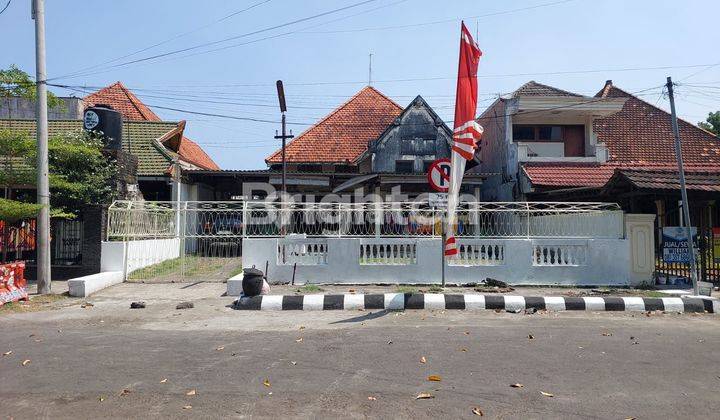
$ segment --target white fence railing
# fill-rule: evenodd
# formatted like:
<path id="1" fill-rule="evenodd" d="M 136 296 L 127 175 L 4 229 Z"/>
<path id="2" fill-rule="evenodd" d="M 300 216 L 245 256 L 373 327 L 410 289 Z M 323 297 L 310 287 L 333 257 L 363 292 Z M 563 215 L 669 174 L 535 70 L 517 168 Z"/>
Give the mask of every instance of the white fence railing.
<path id="1" fill-rule="evenodd" d="M 205 238 L 283 237 L 294 234 L 309 237 L 398 237 L 438 237 L 441 233 L 441 224 L 446 212 L 442 209 L 431 208 L 424 202 L 317 203 L 241 202 L 176 202 L 116 201 L 110 208 L 108 216 L 108 240 L 131 240 L 178 237 L 186 239 Z M 596 238 L 615 239 L 623 237 L 623 213 L 615 203 L 513 202 L 505 203 L 463 202 L 458 210 L 454 231 L 458 238 Z"/>

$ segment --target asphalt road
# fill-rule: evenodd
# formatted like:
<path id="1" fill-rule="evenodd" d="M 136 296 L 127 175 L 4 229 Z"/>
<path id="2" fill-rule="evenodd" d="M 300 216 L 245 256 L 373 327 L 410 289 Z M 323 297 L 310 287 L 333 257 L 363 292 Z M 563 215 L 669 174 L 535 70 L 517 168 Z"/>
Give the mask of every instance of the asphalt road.
<path id="1" fill-rule="evenodd" d="M 143 417 L 254 418 L 476 418 L 471 409 L 478 406 L 487 418 L 600 418 L 605 419 L 716 418 L 720 409 L 720 318 L 714 315 L 552 313 L 525 315 L 480 311 L 337 312 L 253 313 L 234 311 L 225 307 L 231 299 L 197 300 L 195 309 L 176 311 L 173 302 L 156 302 L 144 310 L 132 310 L 123 305 L 98 300 L 93 308 L 81 309 L 77 304 L 60 310 L 0 317 L 0 353 L 13 352 L 0 358 L 0 418 L 138 418 Z M 433 395 L 433 399 L 414 399 L 423 392 Z M 441 382 L 428 381 L 428 375 L 440 375 Z"/>

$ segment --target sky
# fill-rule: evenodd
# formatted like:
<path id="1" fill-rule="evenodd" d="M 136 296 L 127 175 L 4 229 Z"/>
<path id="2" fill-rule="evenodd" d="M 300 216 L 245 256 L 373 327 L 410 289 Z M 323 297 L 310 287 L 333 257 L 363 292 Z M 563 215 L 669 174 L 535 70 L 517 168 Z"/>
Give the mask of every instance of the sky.
<path id="1" fill-rule="evenodd" d="M 479 68 L 479 114 L 499 95 L 511 92 L 530 80 L 591 96 L 601 89 L 606 79 L 612 79 L 615 85 L 667 110 L 670 106 L 661 88 L 667 76 L 674 77 L 678 115 L 693 123 L 706 119 L 708 112 L 720 110 L 720 58 L 717 51 L 719 2 L 710 0 L 671 1 L 667 0 L 509 0 L 492 2 L 484 0 L 252 0 L 227 1 L 135 0 L 91 2 L 84 0 L 46 0 L 47 69 L 49 83 L 71 88 L 49 87 L 55 94 L 81 96 L 120 80 L 166 121 L 187 120 L 186 135 L 200 144 L 223 169 L 265 169 L 264 159 L 280 146 L 273 137 L 281 124 L 274 81 L 284 80 L 290 129 L 297 135 L 369 83 L 369 57 L 372 53 L 372 85 L 404 107 L 420 94 L 448 124 L 452 121 L 461 18 L 476 36 L 483 54 Z M 0 17 L 0 69 L 13 64 L 34 75 L 34 23 L 30 17 L 30 0 L 13 0 Z"/>

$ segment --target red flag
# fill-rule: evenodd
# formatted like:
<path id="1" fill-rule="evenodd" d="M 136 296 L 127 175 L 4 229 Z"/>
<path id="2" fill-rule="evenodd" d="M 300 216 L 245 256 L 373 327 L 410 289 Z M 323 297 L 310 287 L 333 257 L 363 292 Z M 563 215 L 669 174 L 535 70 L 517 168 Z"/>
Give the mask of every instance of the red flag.
<path id="1" fill-rule="evenodd" d="M 473 158 L 478 142 L 481 138 L 483 129 L 475 120 L 478 93 L 477 74 L 479 60 L 482 53 L 463 22 L 462 23 L 458 74 L 451 160 L 451 167 L 450 184 L 448 194 L 448 206 L 446 222 L 446 231 L 448 235 L 445 245 L 445 256 L 454 256 L 458 252 L 454 236 L 455 212 L 459 199 L 459 192 L 467 161 Z"/>

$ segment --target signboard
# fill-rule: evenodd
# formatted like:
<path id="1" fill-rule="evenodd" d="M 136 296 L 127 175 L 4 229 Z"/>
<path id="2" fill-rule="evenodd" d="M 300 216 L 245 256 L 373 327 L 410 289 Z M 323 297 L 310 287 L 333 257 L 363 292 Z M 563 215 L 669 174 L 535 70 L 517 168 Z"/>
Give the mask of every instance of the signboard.
<path id="1" fill-rule="evenodd" d="M 428 170 L 427 177 L 430 186 L 435 190 L 442 193 L 446 193 L 449 189 L 449 185 L 451 169 L 451 163 L 450 159 L 444 158 L 433 161 Z"/>
<path id="2" fill-rule="evenodd" d="M 446 209 L 448 202 L 448 193 L 429 193 L 428 198 L 429 207 Z"/>
<path id="3" fill-rule="evenodd" d="M 686 231 L 686 227 L 663 227 L 663 261 L 669 263 L 675 262 L 680 263 L 690 263 L 690 257 Z M 697 239 L 697 228 L 693 227 L 691 229 L 694 243 Z"/>
<path id="4" fill-rule="evenodd" d="M 97 127 L 100 121 L 100 119 L 97 113 L 91 110 L 89 110 L 85 112 L 84 117 L 84 128 L 87 130 L 92 130 L 96 127 Z"/>
<path id="5" fill-rule="evenodd" d="M 716 227 L 714 228 L 713 229 L 713 248 L 714 262 L 716 263 L 720 263 L 720 227 Z"/>

